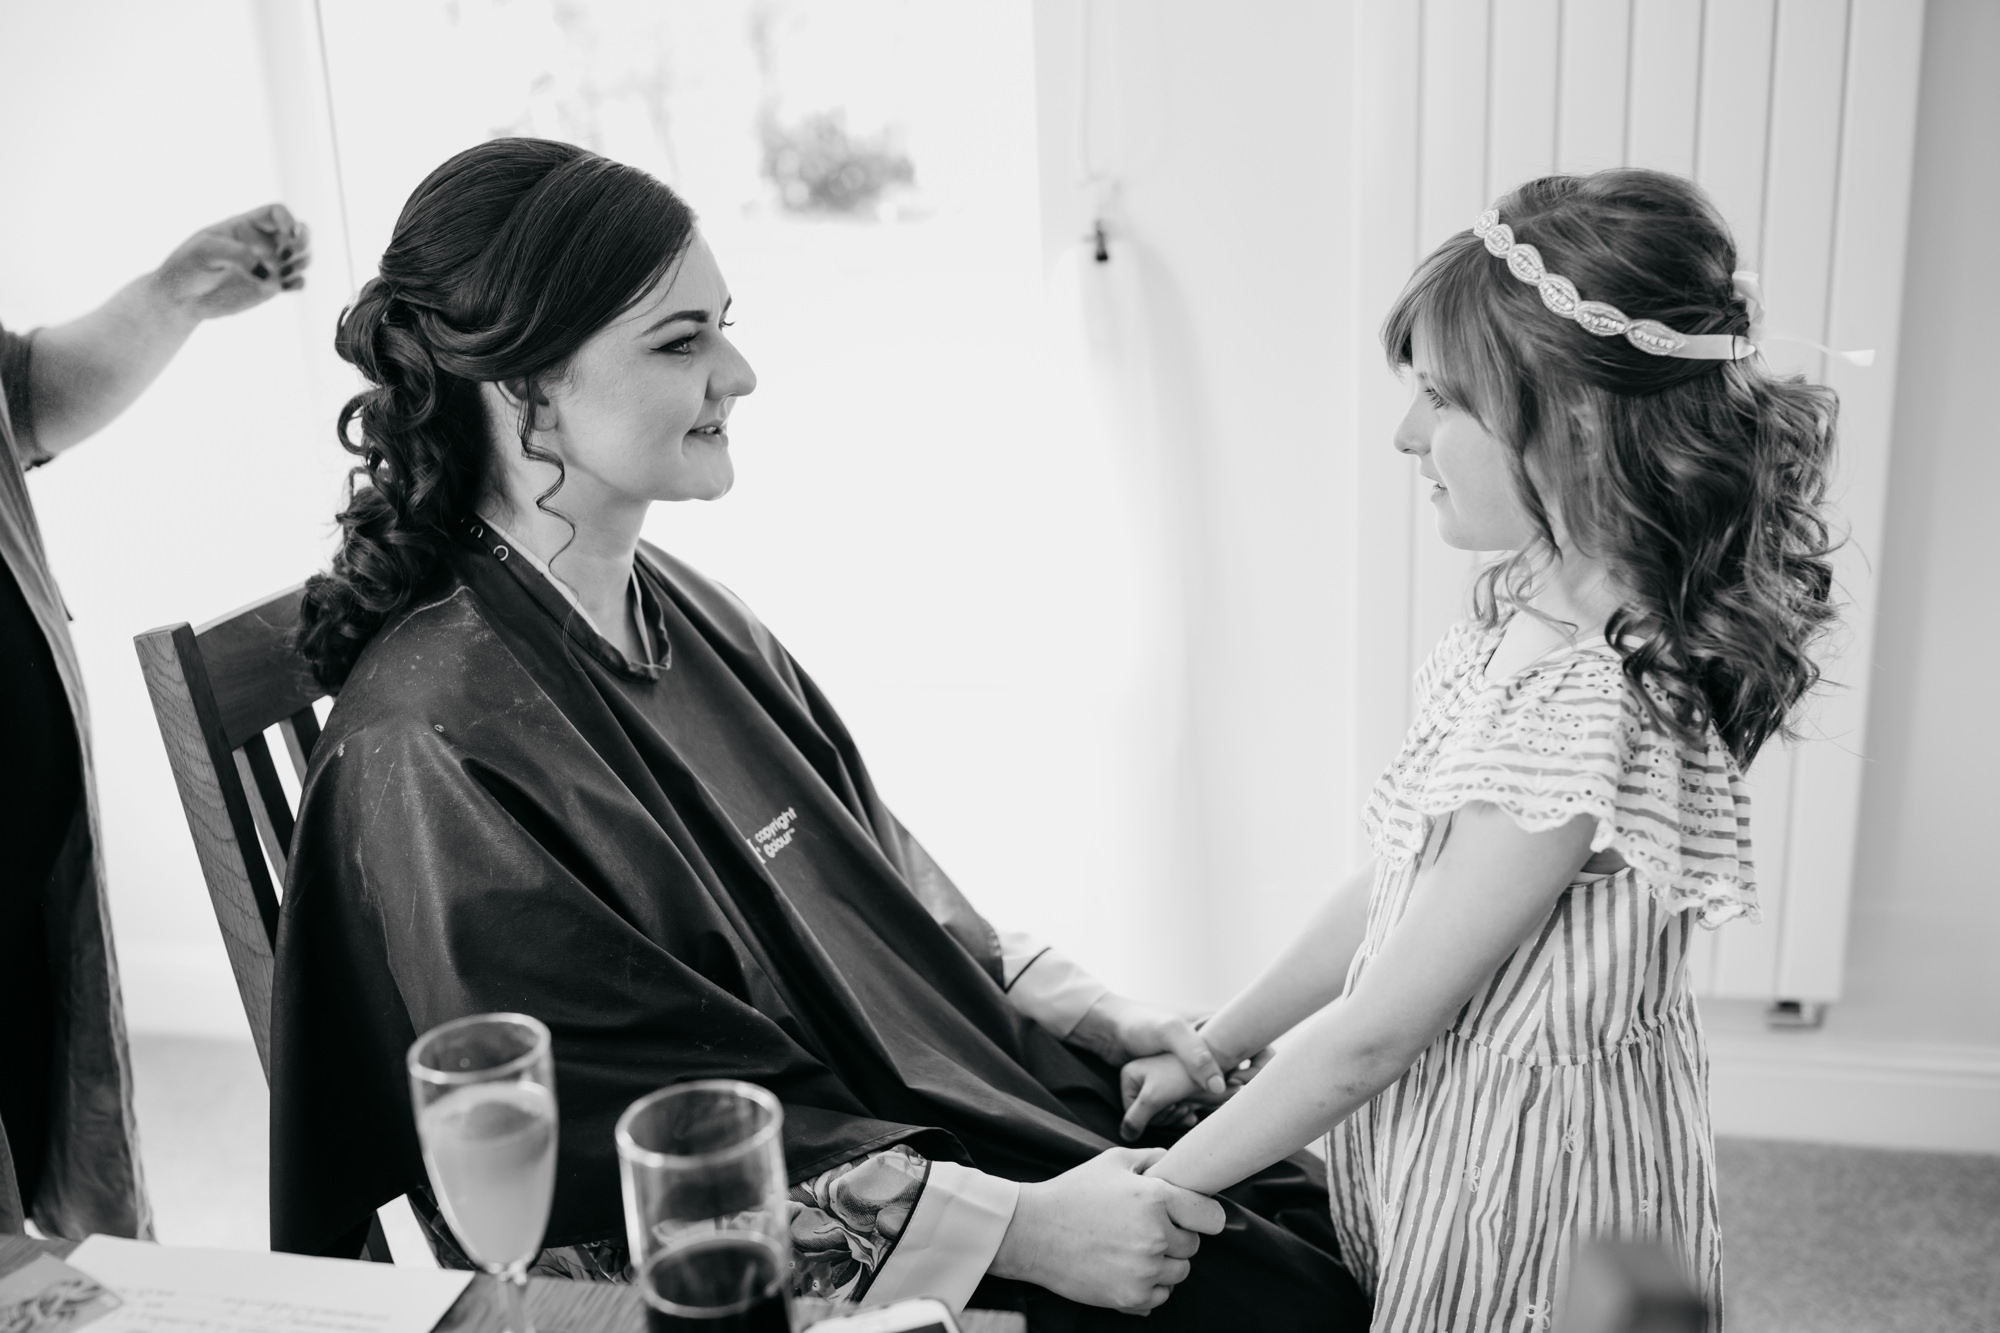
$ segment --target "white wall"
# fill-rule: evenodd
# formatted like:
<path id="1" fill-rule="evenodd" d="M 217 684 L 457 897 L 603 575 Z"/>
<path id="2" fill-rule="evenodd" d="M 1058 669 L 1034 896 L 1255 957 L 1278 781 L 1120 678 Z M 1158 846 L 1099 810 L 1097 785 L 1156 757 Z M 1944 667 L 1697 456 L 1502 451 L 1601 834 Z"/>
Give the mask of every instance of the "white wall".
<path id="1" fill-rule="evenodd" d="M 2000 216 L 2000 174 L 1992 170 L 1992 132 L 2000 123 L 2000 86 L 1991 75 L 2000 55 L 2000 8 L 1982 0 L 1932 0 L 1929 10 L 1904 321 L 1906 351 L 1899 386 L 1896 443 L 1877 668 L 1884 689 L 1869 730 L 1870 769 L 1847 997 L 1837 1010 L 1837 1030 L 1863 1036 L 2000 1044 L 2000 871 L 1982 834 L 2000 794 L 2000 711 L 1986 695 L 2000 649 L 2000 595 L 1993 584 L 1992 503 L 2000 491 L 2000 431 L 1990 390 L 1993 368 L 2000 363 L 2000 275 L 1991 220 Z"/>
<path id="2" fill-rule="evenodd" d="M 1809 1128 L 1814 1137 L 2000 1150 L 2000 880 L 1987 839 L 1999 790 L 2000 712 L 1987 697 L 2000 643 L 1992 565 L 1992 500 L 2000 491 L 2000 459 L 1990 383 L 2000 356 L 2000 264 L 1995 261 L 1991 220 L 2000 214 L 2000 181 L 1993 170 L 1992 129 L 2000 124 L 2000 7 L 1983 0 L 1933 0 L 1928 4 L 1888 516 L 1881 566 L 1882 593 L 1845 996 L 1831 1007 L 1822 1032 L 1766 1035 L 1740 1006 L 1713 1011 L 1722 1071 L 1737 1073 L 1745 1092 L 1728 1111 L 1735 1123 L 1770 1134 Z"/>
<path id="3" fill-rule="evenodd" d="M 1167 918 L 1178 1002 L 1217 1003 L 1251 976 L 1358 855 L 1358 804 L 1338 718 L 1349 702 L 1345 600 L 1353 556 L 1346 534 L 1348 440 L 1337 430 L 1354 365 L 1343 317 L 1349 288 L 1346 182 L 1350 110 L 1338 70 L 1347 6 L 1321 3 L 1214 6 L 1190 0 L 1036 0 L 1044 241 L 1053 269 L 1071 264 L 1102 199 L 1111 239 L 1109 264 L 1082 263 L 1087 298 L 1123 339 L 1105 371 L 1128 375 L 1118 403 L 1163 482 L 1157 499 L 1187 580 L 1179 620 L 1187 695 L 1182 818 L 1189 875 L 1176 895 L 1155 900 L 1147 915 Z M 1109 183 L 1085 182 L 1086 140 L 1090 167 Z M 1085 69 L 1085 13 L 1093 17 Z"/>

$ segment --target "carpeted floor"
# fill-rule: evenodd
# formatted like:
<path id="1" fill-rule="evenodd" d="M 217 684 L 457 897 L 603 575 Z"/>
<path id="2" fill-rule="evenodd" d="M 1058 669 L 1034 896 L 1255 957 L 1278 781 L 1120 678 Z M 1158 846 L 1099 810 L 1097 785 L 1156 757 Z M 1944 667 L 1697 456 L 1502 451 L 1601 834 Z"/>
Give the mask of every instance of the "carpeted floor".
<path id="1" fill-rule="evenodd" d="M 1750 1140 L 1723 1140 L 1719 1145 L 1722 1203 L 1728 1258 L 1729 1333 L 2000 1333 L 2000 1157 L 1895 1152 Z M 261 1249 L 267 1242 L 267 1095 L 256 1057 L 249 1044 L 140 1034 L 133 1040 L 143 1152 L 162 1242 Z"/>
<path id="2" fill-rule="evenodd" d="M 2000 1333 L 2000 1157 L 1872 1150 L 1727 1138 L 1717 1143 L 1727 1271 L 1728 1329 L 1740 1333 Z"/>

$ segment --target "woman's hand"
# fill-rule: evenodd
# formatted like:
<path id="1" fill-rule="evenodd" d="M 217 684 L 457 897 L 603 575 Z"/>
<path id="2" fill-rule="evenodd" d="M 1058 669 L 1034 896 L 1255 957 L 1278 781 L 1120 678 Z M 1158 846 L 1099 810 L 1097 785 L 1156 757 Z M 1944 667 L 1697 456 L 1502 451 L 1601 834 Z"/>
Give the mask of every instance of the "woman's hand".
<path id="1" fill-rule="evenodd" d="M 1049 1181 L 1021 1185 L 1016 1211 L 989 1271 L 995 1276 L 1030 1282 L 1084 1304 L 1140 1315 L 1163 1303 L 1188 1273 L 1202 1235 L 1221 1232 L 1226 1215 L 1218 1202 L 1142 1174 L 1162 1157 L 1162 1151 L 1113 1148 Z"/>
<path id="2" fill-rule="evenodd" d="M 164 296 L 176 309 L 196 320 L 239 313 L 262 303 L 282 290 L 296 290 L 304 285 L 304 271 L 311 261 L 309 229 L 281 204 L 274 203 L 205 227 L 174 249 L 154 275 Z"/>
<path id="3" fill-rule="evenodd" d="M 1121 1136 L 1129 1142 L 1137 1138 L 1162 1112 L 1201 1091 L 1177 1057 L 1170 1055 L 1155 1055 L 1131 1061 L 1122 1067 L 1120 1079 L 1120 1096 L 1126 1110 L 1120 1128 Z"/>
<path id="4" fill-rule="evenodd" d="M 1116 1066 L 1154 1055 L 1169 1055 L 1180 1064 L 1196 1090 L 1205 1089 L 1219 1098 L 1227 1093 L 1227 1083 L 1218 1060 L 1189 1020 L 1170 1010 L 1115 994 L 1107 994 L 1096 1003 L 1066 1039 Z"/>
<path id="5" fill-rule="evenodd" d="M 1135 1139 L 1150 1125 L 1163 1117 L 1185 1129 L 1208 1110 L 1224 1103 L 1268 1064 L 1273 1053 L 1269 1047 L 1250 1060 L 1243 1061 L 1228 1071 L 1223 1093 L 1195 1088 L 1178 1056 L 1157 1055 L 1128 1062 L 1121 1071 L 1120 1088 L 1122 1102 L 1126 1110 L 1120 1133 L 1128 1141 Z"/>

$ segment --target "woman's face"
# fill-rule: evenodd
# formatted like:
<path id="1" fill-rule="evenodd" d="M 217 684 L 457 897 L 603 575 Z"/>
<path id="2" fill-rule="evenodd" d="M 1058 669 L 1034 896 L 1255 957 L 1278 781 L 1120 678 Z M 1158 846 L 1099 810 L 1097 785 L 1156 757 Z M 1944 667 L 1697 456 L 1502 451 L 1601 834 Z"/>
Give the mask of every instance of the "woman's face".
<path id="1" fill-rule="evenodd" d="M 1412 372 L 1417 388 L 1410 408 L 1394 435 L 1395 448 L 1418 459 L 1420 474 L 1432 484 L 1430 500 L 1436 511 L 1439 535 L 1451 547 L 1476 551 L 1513 551 L 1527 546 L 1534 536 L 1534 525 L 1516 490 L 1507 446 L 1489 434 L 1471 413 L 1443 399 L 1430 380 L 1430 356 L 1421 336 L 1413 340 Z"/>
<path id="2" fill-rule="evenodd" d="M 587 340 L 573 358 L 566 376 L 548 386 L 536 443 L 560 455 L 566 468 L 560 507 L 719 498 L 734 482 L 726 424 L 735 400 L 756 388 L 756 374 L 725 333 L 730 299 L 719 265 L 699 232 L 680 259 L 631 308 Z"/>

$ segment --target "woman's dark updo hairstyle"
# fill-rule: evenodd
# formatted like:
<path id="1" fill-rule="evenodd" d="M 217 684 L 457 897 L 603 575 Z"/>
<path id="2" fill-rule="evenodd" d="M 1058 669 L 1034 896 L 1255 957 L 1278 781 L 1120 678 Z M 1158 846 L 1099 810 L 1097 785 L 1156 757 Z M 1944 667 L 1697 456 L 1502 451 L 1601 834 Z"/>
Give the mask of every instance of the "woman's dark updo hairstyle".
<path id="1" fill-rule="evenodd" d="M 515 431 L 528 458 L 561 462 L 530 443 L 531 408 L 584 342 L 641 298 L 683 253 L 693 238 L 695 215 L 671 190 L 648 174 L 564 142 L 503 137 L 460 152 L 420 183 L 401 212 L 378 272 L 340 318 L 335 350 L 370 382 L 343 407 L 336 428 L 342 446 L 362 460 L 350 473 L 348 505 L 337 517 L 343 535 L 329 572 L 312 576 L 306 586 L 296 644 L 323 685 L 338 691 L 366 643 L 438 576 L 448 536 L 487 494 L 494 459 L 481 382 L 506 383 L 526 405 Z"/>
<path id="2" fill-rule="evenodd" d="M 1835 617 L 1829 531 L 1823 512 L 1838 406 L 1833 390 L 1769 372 L 1759 357 L 1725 362 L 1660 357 L 1557 316 L 1468 230 L 1449 238 L 1421 264 L 1386 321 L 1382 339 L 1392 364 L 1408 367 L 1419 338 L 1428 352 L 1431 387 L 1511 449 L 1515 486 L 1537 528 L 1538 541 L 1483 571 L 1475 589 L 1475 612 L 1490 629 L 1527 596 L 1558 547 L 1556 519 L 1568 547 L 1604 560 L 1628 597 L 1604 628 L 1646 707 L 1683 738 L 1697 742 L 1710 723 L 1744 768 L 1772 735 L 1789 735 L 1792 710 L 1820 678 L 1808 650 Z M 1731 284 L 1737 252 L 1726 226 L 1706 196 L 1688 180 L 1655 171 L 1623 169 L 1531 180 L 1498 202 L 1499 217 L 1588 299 L 1687 334 L 1748 334 L 1751 314 Z M 1648 681 L 1665 693 L 1664 707 L 1643 687 Z"/>

